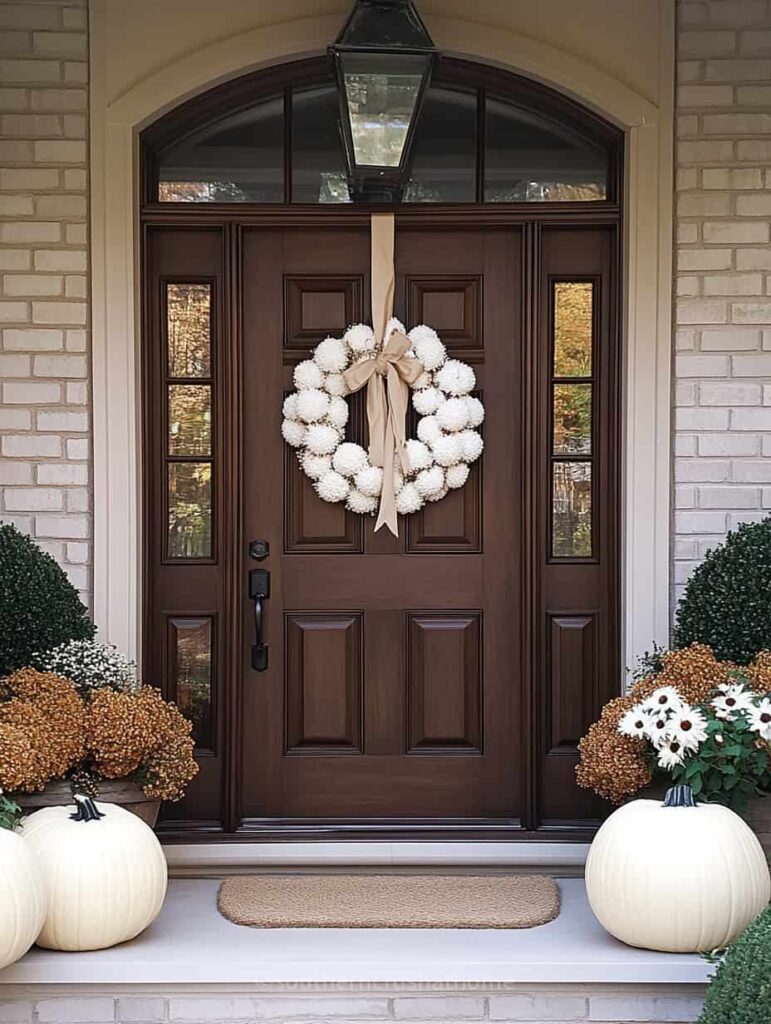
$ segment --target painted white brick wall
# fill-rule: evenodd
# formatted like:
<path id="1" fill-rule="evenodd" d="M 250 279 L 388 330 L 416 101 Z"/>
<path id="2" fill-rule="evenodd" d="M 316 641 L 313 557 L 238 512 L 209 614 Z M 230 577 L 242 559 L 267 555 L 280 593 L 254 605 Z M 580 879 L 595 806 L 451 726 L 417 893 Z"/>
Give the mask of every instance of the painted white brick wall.
<path id="1" fill-rule="evenodd" d="M 676 287 L 674 591 L 677 600 L 692 569 L 738 522 L 758 520 L 771 512 L 771 303 L 771 6 L 768 0 L 678 0 Z"/>
<path id="2" fill-rule="evenodd" d="M 0 343 L 0 520 L 14 522 L 58 559 L 88 604 L 91 590 L 91 494 L 90 489 L 87 172 L 88 65 L 87 0 L 0 0 Z"/>

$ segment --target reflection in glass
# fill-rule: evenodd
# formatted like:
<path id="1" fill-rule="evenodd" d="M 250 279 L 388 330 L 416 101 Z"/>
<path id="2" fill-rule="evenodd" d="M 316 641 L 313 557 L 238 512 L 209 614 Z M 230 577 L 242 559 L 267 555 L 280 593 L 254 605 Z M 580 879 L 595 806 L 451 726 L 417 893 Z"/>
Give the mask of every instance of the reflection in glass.
<path id="1" fill-rule="evenodd" d="M 168 527 L 167 550 L 170 558 L 209 558 L 212 554 L 212 508 L 211 465 L 207 463 L 185 462 L 168 463 Z"/>
<path id="2" fill-rule="evenodd" d="M 202 127 L 168 148 L 160 155 L 158 197 L 161 202 L 232 202 L 281 203 L 284 199 L 283 150 L 283 98 L 277 97 Z"/>
<path id="3" fill-rule="evenodd" d="M 212 698 L 212 620 L 208 618 L 178 618 L 170 620 L 174 635 L 173 644 L 174 682 L 176 702 L 182 713 L 192 722 L 194 739 L 197 747 L 213 749 Z"/>
<path id="4" fill-rule="evenodd" d="M 339 106 L 336 88 L 332 85 L 292 91 L 292 201 L 303 203 L 333 203 L 350 202 L 345 161 L 339 126 Z"/>
<path id="5" fill-rule="evenodd" d="M 207 284 L 166 284 L 167 347 L 168 377 L 183 378 L 209 377 L 211 373 L 211 286 Z"/>
<path id="6" fill-rule="evenodd" d="M 393 55 L 386 55 L 345 53 L 341 57 L 346 98 L 356 166 L 399 167 L 419 93 L 427 59 L 420 55 L 399 55 L 400 68 L 392 69 Z"/>
<path id="7" fill-rule="evenodd" d="M 593 201 L 607 198 L 608 168 L 608 154 L 565 125 L 498 100 L 488 99 L 486 105 L 484 201 L 493 202 Z"/>
<path id="8" fill-rule="evenodd" d="M 592 515 L 591 462 L 554 462 L 553 467 L 552 496 L 552 556 L 557 557 L 590 557 L 592 553 Z"/>
<path id="9" fill-rule="evenodd" d="M 169 455 L 211 455 L 211 385 L 186 385 L 170 385 L 168 391 L 168 405 Z"/>
<path id="10" fill-rule="evenodd" d="M 592 405 L 592 384 L 555 384 L 553 396 L 553 452 L 558 455 L 571 454 L 589 454 L 591 449 Z"/>
<path id="11" fill-rule="evenodd" d="M 475 202 L 476 195 L 476 93 L 433 87 L 428 90 L 419 114 L 413 144 L 411 176 L 403 195 L 403 202 Z"/>
<path id="12" fill-rule="evenodd" d="M 593 284 L 589 282 L 554 282 L 554 377 L 589 377 L 592 373 L 593 302 Z"/>

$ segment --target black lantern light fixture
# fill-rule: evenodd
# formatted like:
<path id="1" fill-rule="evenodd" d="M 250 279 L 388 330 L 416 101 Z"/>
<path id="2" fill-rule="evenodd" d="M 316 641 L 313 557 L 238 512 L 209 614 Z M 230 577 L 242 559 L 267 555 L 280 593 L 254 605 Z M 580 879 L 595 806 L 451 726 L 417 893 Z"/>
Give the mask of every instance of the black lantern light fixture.
<path id="1" fill-rule="evenodd" d="M 341 128 L 346 157 L 349 184 L 353 199 L 361 201 L 399 201 L 409 174 L 411 144 L 420 107 L 437 58 L 437 51 L 411 0 L 357 0 L 336 41 L 329 49 L 338 85 Z"/>

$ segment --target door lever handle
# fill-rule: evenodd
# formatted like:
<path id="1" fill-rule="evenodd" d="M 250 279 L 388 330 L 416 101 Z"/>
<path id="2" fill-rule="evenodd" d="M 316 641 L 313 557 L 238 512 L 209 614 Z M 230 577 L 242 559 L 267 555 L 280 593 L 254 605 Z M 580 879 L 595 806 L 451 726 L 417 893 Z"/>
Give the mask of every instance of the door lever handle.
<path id="1" fill-rule="evenodd" d="M 257 671 L 265 671 L 268 666 L 268 645 L 263 641 L 264 623 L 264 609 L 263 602 L 270 597 L 270 572 L 266 569 L 252 569 L 249 573 L 249 597 L 254 603 L 255 627 L 255 642 L 251 648 L 251 664 L 253 669 Z"/>

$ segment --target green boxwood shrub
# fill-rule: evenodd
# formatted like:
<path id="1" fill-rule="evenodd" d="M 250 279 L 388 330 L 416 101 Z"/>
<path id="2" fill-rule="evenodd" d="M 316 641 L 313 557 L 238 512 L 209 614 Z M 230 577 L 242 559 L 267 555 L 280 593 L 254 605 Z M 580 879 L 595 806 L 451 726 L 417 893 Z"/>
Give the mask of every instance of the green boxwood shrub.
<path id="1" fill-rule="evenodd" d="M 88 617 L 88 612 L 68 578 L 52 557 L 45 553 L 27 536 L 10 524 L 0 525 L 0 677 L 29 664 L 33 652 L 43 651 L 73 639 L 91 639 L 95 631 Z"/>
<path id="2" fill-rule="evenodd" d="M 771 648 L 771 517 L 759 523 L 740 525 L 736 531 L 729 533 L 725 542 L 708 553 L 704 561 L 691 575 L 677 609 L 674 636 L 675 647 L 683 648 L 695 642 L 709 644 L 719 660 L 729 660 L 745 666 L 752 661 L 760 650 Z"/>
<path id="3" fill-rule="evenodd" d="M 708 989 L 704 1009 L 697 1024 L 771 1024 L 771 909 L 767 909 L 753 922 L 730 948 L 722 960 Z"/>

